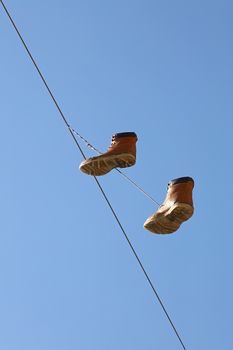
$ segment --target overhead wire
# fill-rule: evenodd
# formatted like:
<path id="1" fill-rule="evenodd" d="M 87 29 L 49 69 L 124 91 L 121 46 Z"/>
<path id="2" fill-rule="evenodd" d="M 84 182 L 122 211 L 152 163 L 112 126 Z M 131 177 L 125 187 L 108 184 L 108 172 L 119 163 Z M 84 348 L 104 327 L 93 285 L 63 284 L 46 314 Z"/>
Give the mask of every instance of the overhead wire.
<path id="1" fill-rule="evenodd" d="M 170 324 L 178 339 L 183 349 L 186 350 L 186 348 L 175 326 L 164 305 L 164 304 L 143 265 L 129 238 L 119 219 L 108 198 L 106 194 L 98 180 L 94 175 L 93 177 L 101 192 L 113 215 L 125 238 L 142 271 L 161 307 Z M 75 143 L 84 159 L 87 159 L 75 135 L 74 130 L 70 126 L 67 120 L 51 90 L 48 85 L 46 80 L 43 75 L 41 71 L 24 40 L 15 23 L 7 8 L 2 0 L 0 0 L 0 4 L 1 3 L 6 14 L 18 36 L 26 51 L 44 84 L 60 115 L 62 119 L 69 131 Z"/>

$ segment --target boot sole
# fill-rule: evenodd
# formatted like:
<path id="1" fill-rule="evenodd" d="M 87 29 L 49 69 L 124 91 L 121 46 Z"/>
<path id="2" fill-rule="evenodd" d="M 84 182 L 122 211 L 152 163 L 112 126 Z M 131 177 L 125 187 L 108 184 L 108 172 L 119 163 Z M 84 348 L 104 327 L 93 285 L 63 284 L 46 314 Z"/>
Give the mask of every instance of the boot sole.
<path id="1" fill-rule="evenodd" d="M 101 176 L 106 174 L 112 170 L 114 168 L 122 168 L 129 167 L 134 165 L 136 161 L 136 158 L 131 154 L 123 153 L 123 154 L 107 156 L 101 156 L 88 159 L 84 161 L 80 164 L 79 169 L 83 172 L 89 175 L 96 176 Z"/>
<path id="2" fill-rule="evenodd" d="M 168 211 L 163 214 L 164 213 L 159 213 L 155 214 L 148 218 L 144 224 L 144 228 L 154 233 L 163 234 L 167 234 L 175 232 L 180 226 L 183 222 L 189 219 L 193 214 L 194 210 L 192 206 L 188 204 L 182 203 L 175 203 Z"/>

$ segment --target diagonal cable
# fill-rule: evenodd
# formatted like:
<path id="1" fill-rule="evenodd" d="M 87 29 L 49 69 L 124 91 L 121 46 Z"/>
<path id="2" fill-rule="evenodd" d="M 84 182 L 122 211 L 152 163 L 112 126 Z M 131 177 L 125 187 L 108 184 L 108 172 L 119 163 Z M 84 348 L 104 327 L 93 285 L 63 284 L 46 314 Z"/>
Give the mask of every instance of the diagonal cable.
<path id="1" fill-rule="evenodd" d="M 140 267 L 146 278 L 153 292 L 162 308 L 179 341 L 183 349 L 186 350 L 186 348 L 177 330 L 166 309 L 153 284 L 142 263 L 131 242 L 122 225 L 116 213 L 111 204 L 102 187 L 96 177 L 94 175 L 94 179 L 110 209 L 122 232 L 133 254 L 138 262 Z M 48 85 L 43 75 L 26 44 L 17 27 L 5 5 L 2 0 L 0 1 L 6 14 L 14 28 L 24 47 L 43 82 L 58 111 L 70 133 L 75 143 L 78 148 L 84 159 L 87 159 L 79 144 L 69 124 L 58 103 Z"/>

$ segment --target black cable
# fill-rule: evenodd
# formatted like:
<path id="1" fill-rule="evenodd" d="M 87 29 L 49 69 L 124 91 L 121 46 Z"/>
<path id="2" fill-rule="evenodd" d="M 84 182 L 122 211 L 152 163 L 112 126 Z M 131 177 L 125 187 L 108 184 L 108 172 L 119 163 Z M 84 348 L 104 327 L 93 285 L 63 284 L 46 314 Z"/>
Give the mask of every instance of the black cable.
<path id="1" fill-rule="evenodd" d="M 144 274 L 156 297 L 164 312 L 176 335 L 184 350 L 186 349 L 182 340 L 166 309 L 154 286 L 145 269 L 131 242 L 122 225 L 110 202 L 105 193 L 102 187 L 96 177 L 94 175 L 94 178 L 101 192 L 118 224 L 122 232 L 130 247 L 133 254 L 137 260 Z M 5 5 L 2 0 L 0 1 L 8 17 L 20 39 L 29 56 L 31 60 L 42 80 L 48 92 L 60 114 L 71 135 L 84 159 L 86 159 L 85 155 L 80 146 L 70 126 L 59 105 L 49 87 L 45 79 L 26 44 L 17 27 Z"/>

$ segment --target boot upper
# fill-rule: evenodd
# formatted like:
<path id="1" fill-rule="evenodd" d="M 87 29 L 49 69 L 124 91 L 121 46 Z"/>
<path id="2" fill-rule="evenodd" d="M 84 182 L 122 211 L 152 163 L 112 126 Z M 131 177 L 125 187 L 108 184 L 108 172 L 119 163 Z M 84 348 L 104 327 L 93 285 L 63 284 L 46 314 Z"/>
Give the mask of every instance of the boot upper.
<path id="1" fill-rule="evenodd" d="M 116 154 L 127 153 L 132 154 L 135 158 L 136 156 L 136 149 L 137 135 L 133 132 L 127 132 L 123 133 L 118 133 L 113 135 L 112 137 L 112 141 L 110 146 L 104 156 L 108 155 L 112 155 Z"/>
<path id="2" fill-rule="evenodd" d="M 163 204 L 162 205 L 158 210 L 159 213 L 163 212 L 167 210 L 175 203 L 184 203 L 189 205 L 193 207 L 192 191 L 194 186 L 194 181 L 192 178 L 188 177 L 183 177 L 185 178 L 180 178 L 169 181 L 166 197 Z"/>

